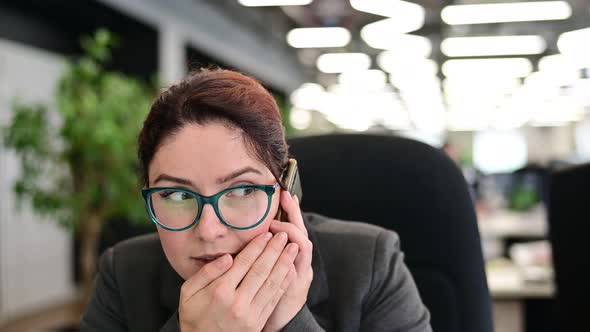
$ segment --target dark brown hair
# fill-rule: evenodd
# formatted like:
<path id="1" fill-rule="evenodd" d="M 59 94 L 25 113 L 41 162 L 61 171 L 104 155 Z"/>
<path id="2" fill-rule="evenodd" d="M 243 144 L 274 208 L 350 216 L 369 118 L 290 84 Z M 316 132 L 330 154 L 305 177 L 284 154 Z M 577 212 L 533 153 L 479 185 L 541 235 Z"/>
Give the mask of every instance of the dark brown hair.
<path id="1" fill-rule="evenodd" d="M 255 157 L 266 165 L 279 182 L 280 176 L 288 160 L 288 150 L 280 111 L 274 98 L 258 81 L 246 75 L 233 71 L 215 68 L 197 70 L 180 82 L 163 91 L 154 102 L 141 130 L 138 140 L 138 154 L 140 165 L 140 175 L 144 185 L 149 183 L 148 168 L 156 152 L 161 145 L 186 125 L 193 123 L 202 125 L 216 121 L 233 128 L 240 129 L 248 149 Z"/>

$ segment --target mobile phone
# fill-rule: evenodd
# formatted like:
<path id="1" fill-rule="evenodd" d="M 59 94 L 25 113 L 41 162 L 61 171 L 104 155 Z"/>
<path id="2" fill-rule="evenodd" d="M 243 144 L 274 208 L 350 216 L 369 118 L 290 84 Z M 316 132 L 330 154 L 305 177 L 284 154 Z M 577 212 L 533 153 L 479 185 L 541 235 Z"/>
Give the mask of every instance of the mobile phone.
<path id="1" fill-rule="evenodd" d="M 286 186 L 287 191 L 292 195 L 296 195 L 301 202 L 302 196 L 302 191 L 299 173 L 296 159 L 290 158 L 288 162 L 288 165 L 281 178 L 281 179 Z M 279 207 L 276 219 L 282 221 L 288 221 L 286 213 L 285 214 L 280 206 Z"/>

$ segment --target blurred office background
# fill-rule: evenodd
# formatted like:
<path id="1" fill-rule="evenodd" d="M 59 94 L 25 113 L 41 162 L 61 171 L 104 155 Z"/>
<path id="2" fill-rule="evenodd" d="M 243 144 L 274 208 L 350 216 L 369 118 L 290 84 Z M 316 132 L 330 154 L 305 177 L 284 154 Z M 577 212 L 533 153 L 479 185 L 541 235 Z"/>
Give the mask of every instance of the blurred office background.
<path id="1" fill-rule="evenodd" d="M 590 161 L 590 0 L 516 2 L 503 0 L 127 0 L 66 1 L 0 0 L 0 128 L 11 122 L 14 99 L 55 105 L 55 89 L 69 61 L 83 53 L 79 40 L 103 27 L 118 37 L 119 44 L 114 50 L 108 68 L 147 83 L 157 81 L 158 87 L 166 86 L 198 67 L 216 65 L 241 71 L 257 77 L 277 97 L 289 136 L 327 134 L 339 132 L 374 132 L 413 138 L 444 150 L 463 170 L 477 213 L 490 290 L 493 298 L 496 331 L 552 331 L 555 291 L 547 215 L 548 179 L 553 171 Z M 0 330 L 13 331 L 28 326 L 40 331 L 76 320 L 70 306 L 77 293 L 77 237 L 49 217 L 40 217 L 29 207 L 18 208 L 13 186 L 22 169 L 13 151 L 0 146 Z M 110 226 L 103 236 L 101 248 L 120 238 L 142 232 L 151 225 Z"/>

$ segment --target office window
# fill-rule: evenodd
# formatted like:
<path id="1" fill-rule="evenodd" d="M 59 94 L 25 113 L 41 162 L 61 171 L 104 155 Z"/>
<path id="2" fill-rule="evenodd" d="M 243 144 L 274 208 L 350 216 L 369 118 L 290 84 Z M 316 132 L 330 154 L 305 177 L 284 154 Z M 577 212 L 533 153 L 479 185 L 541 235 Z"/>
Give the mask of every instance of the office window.
<path id="1" fill-rule="evenodd" d="M 525 166 L 527 161 L 527 145 L 526 140 L 523 134 L 517 131 L 486 131 L 484 132 L 479 132 L 474 135 L 473 146 L 473 157 L 475 166 L 484 173 L 502 173 L 511 172 Z"/>

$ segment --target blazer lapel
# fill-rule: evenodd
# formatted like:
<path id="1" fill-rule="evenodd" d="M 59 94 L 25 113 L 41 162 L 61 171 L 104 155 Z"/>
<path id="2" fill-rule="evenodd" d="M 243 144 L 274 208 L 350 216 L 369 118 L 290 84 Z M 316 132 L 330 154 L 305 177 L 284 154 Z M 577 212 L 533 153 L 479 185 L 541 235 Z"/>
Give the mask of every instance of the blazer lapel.
<path id="1" fill-rule="evenodd" d="M 308 295 L 307 305 L 311 308 L 327 299 L 329 295 L 329 290 L 324 262 L 321 255 L 320 248 L 315 231 L 308 221 L 308 215 L 304 214 L 304 219 L 305 225 L 308 231 L 309 237 L 313 245 L 312 262 L 312 268 L 314 273 L 314 277 L 312 281 Z"/>
<path id="2" fill-rule="evenodd" d="M 173 269 L 166 258 L 164 257 L 160 267 L 161 282 L 160 293 L 160 301 L 163 306 L 171 312 L 175 312 L 178 308 L 179 301 L 180 295 L 180 289 L 185 280 Z"/>

